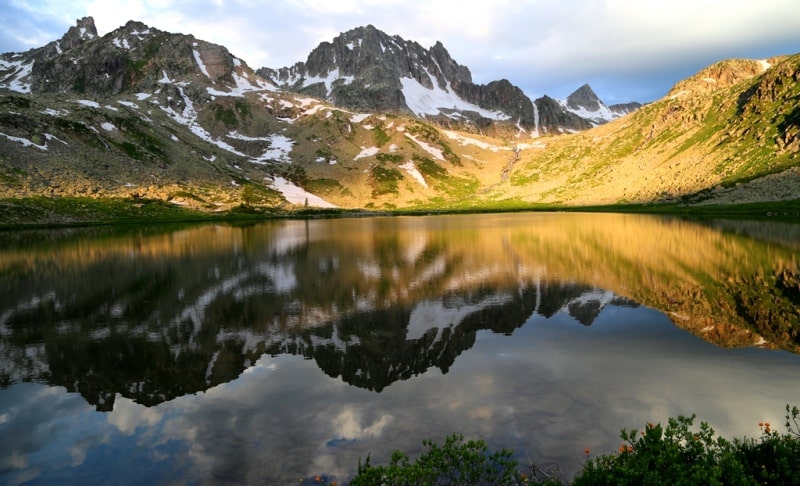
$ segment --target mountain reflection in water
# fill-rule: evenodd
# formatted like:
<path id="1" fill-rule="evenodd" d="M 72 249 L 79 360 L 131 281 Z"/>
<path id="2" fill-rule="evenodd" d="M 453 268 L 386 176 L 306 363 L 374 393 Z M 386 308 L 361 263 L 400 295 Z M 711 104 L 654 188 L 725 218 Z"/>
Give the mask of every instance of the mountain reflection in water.
<path id="1" fill-rule="evenodd" d="M 116 411 L 132 403 L 152 407 L 234 381 L 246 370 L 258 369 L 267 357 L 297 355 L 313 361 L 324 374 L 365 391 L 384 393 L 391 385 L 438 369 L 444 375 L 462 358 L 469 367 L 469 352 L 483 330 L 511 337 L 502 346 L 510 346 L 522 327 L 531 322 L 566 322 L 590 327 L 606 308 L 632 323 L 636 314 L 652 321 L 653 312 L 642 305 L 660 310 L 676 325 L 716 345 L 772 347 L 797 352 L 800 341 L 800 293 L 797 247 L 724 232 L 683 220 L 624 215 L 572 214 L 514 214 L 267 222 L 253 225 L 199 225 L 167 231 L 158 228 L 9 234 L 0 249 L 0 273 L 4 290 L 0 311 L 0 385 L 12 392 L 15 384 L 35 382 L 77 392 L 98 411 Z M 15 405 L 0 397 L 0 416 L 13 417 L 2 409 Z M 0 421 L 0 437 L 10 425 Z M 15 469 L 0 463 L 0 472 Z"/>

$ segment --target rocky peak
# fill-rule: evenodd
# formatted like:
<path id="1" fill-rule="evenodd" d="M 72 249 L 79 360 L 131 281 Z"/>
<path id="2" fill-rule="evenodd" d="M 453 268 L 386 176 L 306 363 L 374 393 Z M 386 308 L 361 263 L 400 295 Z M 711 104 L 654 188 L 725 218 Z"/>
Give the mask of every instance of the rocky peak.
<path id="1" fill-rule="evenodd" d="M 588 84 L 585 84 L 579 88 L 567 97 L 567 106 L 571 109 L 576 110 L 583 109 L 590 112 L 595 112 L 600 110 L 602 104 L 599 98 Z"/>
<path id="2" fill-rule="evenodd" d="M 225 47 L 200 40 L 191 35 L 166 33 L 136 21 L 130 21 L 106 35 L 99 37 L 92 17 L 85 17 L 77 21 L 60 40 L 51 42 L 44 47 L 21 53 L 11 61 L 0 62 L 0 88 L 6 87 L 23 92 L 60 93 L 73 92 L 96 96 L 115 95 L 128 90 L 153 91 L 162 84 L 179 83 L 193 83 L 188 92 L 204 94 L 211 85 L 218 91 L 227 92 L 233 90 L 266 88 L 267 83 L 256 76 L 244 62 L 231 55 Z"/>
<path id="3" fill-rule="evenodd" d="M 77 20 L 76 25 L 71 27 L 59 42 L 59 45 L 62 50 L 70 50 L 84 43 L 85 41 L 97 38 L 98 36 L 93 17 L 89 16 Z"/>

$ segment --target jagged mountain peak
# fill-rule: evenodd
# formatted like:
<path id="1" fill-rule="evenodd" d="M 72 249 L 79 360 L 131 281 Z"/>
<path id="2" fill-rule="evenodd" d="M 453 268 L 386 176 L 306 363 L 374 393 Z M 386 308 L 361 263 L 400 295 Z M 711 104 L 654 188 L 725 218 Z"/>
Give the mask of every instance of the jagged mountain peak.
<path id="1" fill-rule="evenodd" d="M 73 92 L 98 96 L 109 96 L 132 90 L 151 92 L 164 80 L 193 83 L 201 90 L 209 84 L 217 90 L 228 91 L 256 86 L 266 89 L 275 88 L 260 79 L 239 59 L 230 54 L 226 47 L 196 39 L 193 35 L 177 34 L 164 32 L 133 20 L 103 36 L 99 37 L 92 17 L 83 17 L 59 40 L 37 49 L 0 58 L 0 86 L 20 92 L 57 93 Z"/>
<path id="2" fill-rule="evenodd" d="M 66 34 L 61 39 L 59 42 L 61 49 L 68 50 L 78 46 L 84 42 L 98 37 L 97 29 L 96 28 L 93 17 L 89 16 L 76 20 L 76 25 L 70 27 Z"/>
<path id="3" fill-rule="evenodd" d="M 589 84 L 584 84 L 567 97 L 566 101 L 568 107 L 575 110 L 582 109 L 589 111 L 598 111 L 601 106 L 601 102 L 599 98 L 592 89 Z"/>
<path id="4" fill-rule="evenodd" d="M 569 112 L 583 119 L 587 120 L 594 126 L 602 124 L 625 115 L 634 111 L 642 106 L 640 103 L 636 102 L 625 103 L 609 106 L 604 103 L 593 90 L 589 84 L 584 84 L 572 93 L 564 100 L 559 101 L 562 107 Z"/>
<path id="5" fill-rule="evenodd" d="M 390 35 L 370 24 L 345 31 L 330 41 L 321 42 L 309 55 L 306 61 L 278 69 L 260 68 L 258 74 L 284 89 L 321 98 L 335 105 L 353 110 L 399 112 L 425 118 L 438 119 L 447 124 L 471 124 L 482 129 L 499 123 L 537 135 L 579 131 L 610 120 L 635 109 L 634 105 L 626 106 L 618 112 L 605 106 L 589 86 L 585 85 L 572 94 L 570 100 L 553 104 L 546 99 L 537 100 L 538 106 L 519 88 L 505 79 L 482 85 L 473 84 L 470 69 L 456 62 L 440 40 L 427 50 L 417 42 Z"/>
<path id="6" fill-rule="evenodd" d="M 486 87 L 482 90 L 475 90 L 469 69 L 454 60 L 441 42 L 437 42 L 428 50 L 415 41 L 408 41 L 397 35 L 391 36 L 370 25 L 345 31 L 329 42 L 322 42 L 311 52 L 305 62 L 299 62 L 292 66 L 278 69 L 261 68 L 257 73 L 285 89 L 312 95 L 326 100 L 336 105 L 356 110 L 400 112 L 422 117 L 443 117 L 462 120 L 475 120 L 480 118 L 503 119 L 520 119 L 518 102 L 510 110 L 480 100 L 498 100 L 504 97 L 487 95 L 494 88 Z M 526 122 L 533 119 L 529 100 L 527 100 Z"/>

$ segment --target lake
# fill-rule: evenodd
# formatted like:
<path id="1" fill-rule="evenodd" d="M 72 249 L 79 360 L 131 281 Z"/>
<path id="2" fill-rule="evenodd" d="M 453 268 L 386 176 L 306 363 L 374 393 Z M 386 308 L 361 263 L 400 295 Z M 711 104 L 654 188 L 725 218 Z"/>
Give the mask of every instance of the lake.
<path id="1" fill-rule="evenodd" d="M 783 432 L 784 405 L 800 403 L 800 225 L 727 221 L 699 223 L 676 218 L 615 214 L 519 213 L 440 216 L 267 221 L 262 223 L 74 229 L 0 234 L 0 479 L 6 483 L 212 483 L 311 484 L 317 475 L 345 483 L 369 452 L 375 465 L 387 462 L 394 448 L 417 456 L 425 438 L 440 441 L 454 432 L 514 450 L 518 459 L 568 480 L 583 464 L 587 447 L 592 455 L 617 451 L 620 430 L 694 413 L 723 436 L 759 436 L 758 422 L 767 421 Z"/>

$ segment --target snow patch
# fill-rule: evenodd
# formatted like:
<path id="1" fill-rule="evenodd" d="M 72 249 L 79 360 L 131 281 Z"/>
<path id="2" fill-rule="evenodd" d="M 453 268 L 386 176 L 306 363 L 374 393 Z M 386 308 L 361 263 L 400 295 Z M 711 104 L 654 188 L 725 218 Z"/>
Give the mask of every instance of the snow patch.
<path id="1" fill-rule="evenodd" d="M 313 194 L 308 192 L 292 183 L 286 179 L 281 177 L 275 177 L 270 187 L 276 190 L 282 194 L 286 200 L 294 204 L 308 204 L 309 206 L 325 208 L 335 208 L 336 206 Z"/>
<path id="2" fill-rule="evenodd" d="M 101 124 L 101 128 L 104 130 L 109 132 L 117 130 L 116 129 L 116 128 L 112 123 L 108 122 L 105 122 Z"/>
<path id="3" fill-rule="evenodd" d="M 376 155 L 379 151 L 379 147 L 373 147 L 365 148 L 363 146 L 361 152 L 357 155 L 355 156 L 353 160 L 356 160 Z"/>
<path id="4" fill-rule="evenodd" d="M 13 142 L 21 143 L 25 147 L 34 147 L 41 150 L 45 151 L 49 150 L 48 149 L 47 145 L 39 145 L 26 138 L 17 137 L 13 136 L 0 132 L 0 136 L 1 136 Z"/>
<path id="5" fill-rule="evenodd" d="M 332 90 L 332 84 L 336 81 L 341 79 L 345 84 L 349 84 L 353 82 L 354 78 L 353 76 L 341 76 L 338 69 L 331 70 L 325 77 L 320 76 L 308 77 L 303 80 L 303 87 L 307 87 L 314 84 L 323 83 L 326 87 L 326 97 L 329 96 Z"/>
<path id="6" fill-rule="evenodd" d="M 69 146 L 69 144 L 63 140 L 62 140 L 55 136 L 49 133 L 44 133 L 44 135 L 47 141 L 54 140 L 55 140 L 65 145 Z"/>
<path id="7" fill-rule="evenodd" d="M 448 89 L 439 88 L 436 79 L 425 69 L 430 78 L 433 88 L 427 88 L 413 78 L 405 77 L 401 78 L 402 90 L 403 95 L 410 110 L 418 116 L 447 114 L 441 110 L 454 110 L 475 112 L 487 118 L 498 120 L 509 120 L 509 116 L 499 111 L 490 111 L 468 102 L 459 97 L 456 93 L 452 92 Z"/>
<path id="8" fill-rule="evenodd" d="M 100 108 L 100 104 L 94 101 L 90 100 L 86 100 L 80 99 L 82 100 L 78 100 L 75 102 L 81 105 L 93 108 Z"/>
<path id="9" fill-rule="evenodd" d="M 184 92 L 182 86 L 178 86 L 178 91 L 184 102 L 184 108 L 182 113 L 177 113 L 173 108 L 158 106 L 177 122 L 182 124 L 191 130 L 196 136 L 225 150 L 239 156 L 246 157 L 248 156 L 238 151 L 232 146 L 221 140 L 213 138 L 210 133 L 197 123 L 197 113 L 191 100 Z"/>
<path id="10" fill-rule="evenodd" d="M 112 41 L 112 42 L 117 48 L 129 50 L 130 49 L 130 45 L 127 39 L 123 39 L 121 40 L 117 37 L 115 37 Z"/>
<path id="11" fill-rule="evenodd" d="M 172 82 L 167 74 L 165 70 L 162 70 L 162 74 L 163 74 L 162 78 L 157 81 L 158 83 L 163 84 L 172 84 Z"/>
<path id="12" fill-rule="evenodd" d="M 27 81 L 32 71 L 34 60 L 27 64 L 22 61 L 7 61 L 0 58 L 0 71 L 6 71 L 11 70 L 13 72 L 5 77 L 0 84 L 0 88 L 4 88 L 21 93 L 31 93 L 31 84 Z"/>
<path id="13" fill-rule="evenodd" d="M 291 163 L 291 159 L 290 154 L 293 148 L 295 141 L 285 136 L 278 134 L 274 134 L 269 137 L 270 144 L 270 148 L 264 151 L 261 156 L 252 161 L 258 163 L 263 163 L 270 160 L 277 160 L 282 162 Z"/>
<path id="14" fill-rule="evenodd" d="M 249 80 L 246 73 L 241 77 L 235 70 L 231 74 L 237 87 L 230 87 L 228 91 L 222 91 L 212 87 L 208 87 L 207 91 L 210 95 L 215 96 L 242 97 L 248 92 L 274 91 L 278 91 L 278 88 L 272 84 L 262 79 L 257 79 L 254 85 L 250 80 Z"/>
<path id="15" fill-rule="evenodd" d="M 201 57 L 199 52 L 196 48 L 198 42 L 194 42 L 192 50 L 194 59 L 202 73 L 208 78 L 211 79 L 208 71 Z"/>
<path id="16" fill-rule="evenodd" d="M 598 110 L 594 111 L 590 111 L 582 107 L 577 109 L 570 108 L 568 105 L 566 100 L 557 100 L 558 103 L 566 110 L 580 117 L 588 120 L 595 125 L 602 122 L 607 122 L 619 117 L 620 115 L 616 114 L 609 109 L 604 103 L 600 102 Z"/>
<path id="17" fill-rule="evenodd" d="M 418 170 L 415 165 L 413 161 L 409 161 L 404 164 L 398 166 L 398 167 L 407 171 L 411 177 L 418 181 L 421 185 L 427 188 L 427 184 L 423 176 Z"/>
<path id="18" fill-rule="evenodd" d="M 46 109 L 41 111 L 40 113 L 51 116 L 64 116 L 70 113 L 69 112 L 69 111 L 61 109 L 55 110 L 57 109 L 48 108 Z"/>
<path id="19" fill-rule="evenodd" d="M 442 150 L 432 146 L 423 141 L 418 139 L 413 135 L 406 133 L 405 135 L 416 143 L 422 148 L 434 157 L 440 160 L 445 160 Z"/>
<path id="20" fill-rule="evenodd" d="M 449 130 L 442 130 L 442 132 L 449 138 L 458 142 L 463 146 L 470 145 L 474 145 L 480 148 L 496 152 L 500 150 L 512 150 L 508 147 L 500 147 L 477 139 L 471 138 Z"/>

